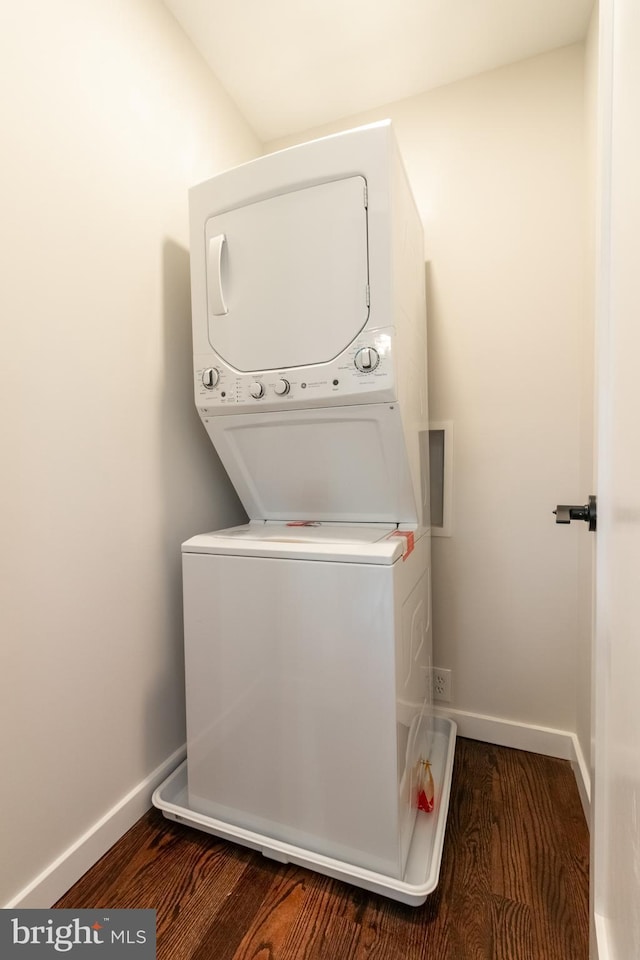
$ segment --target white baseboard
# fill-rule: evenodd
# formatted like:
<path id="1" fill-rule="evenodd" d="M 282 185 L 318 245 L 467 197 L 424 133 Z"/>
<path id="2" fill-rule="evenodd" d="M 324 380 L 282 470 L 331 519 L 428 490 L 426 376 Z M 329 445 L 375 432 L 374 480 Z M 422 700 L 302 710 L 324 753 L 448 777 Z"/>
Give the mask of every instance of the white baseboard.
<path id="1" fill-rule="evenodd" d="M 572 732 L 506 720 L 496 717 L 481 715 L 438 706 L 436 713 L 449 717 L 457 723 L 459 736 L 567 760 L 571 762 L 587 823 L 590 823 L 590 775 L 577 736 Z"/>
<path id="2" fill-rule="evenodd" d="M 606 919 L 600 914 L 596 912 L 594 916 L 595 937 L 592 937 L 591 947 L 590 960 L 613 960 L 613 953 L 610 948 L 610 944 Z"/>
<path id="3" fill-rule="evenodd" d="M 186 745 L 176 751 L 117 803 L 13 898 L 4 908 L 48 908 L 66 892 L 151 806 L 151 795 L 155 789 L 186 756 Z"/>
<path id="4" fill-rule="evenodd" d="M 590 816 L 591 805 L 590 801 L 591 797 L 591 778 L 590 769 L 587 763 L 581 748 L 579 740 L 575 734 L 571 734 L 574 742 L 574 757 L 571 762 L 587 824 L 590 826 L 591 821 Z"/>

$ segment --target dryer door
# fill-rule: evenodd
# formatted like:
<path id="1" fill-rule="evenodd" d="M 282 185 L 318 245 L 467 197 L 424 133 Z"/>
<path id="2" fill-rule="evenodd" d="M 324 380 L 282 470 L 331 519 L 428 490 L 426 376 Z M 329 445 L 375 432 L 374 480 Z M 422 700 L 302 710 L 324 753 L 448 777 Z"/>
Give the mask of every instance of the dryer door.
<path id="1" fill-rule="evenodd" d="M 308 187 L 240 207 L 210 218 L 205 226 L 208 337 L 212 347 L 224 361 L 239 371 L 260 371 L 315 364 L 333 360 L 355 339 L 368 319 L 368 275 L 366 195 L 364 178 L 357 176 Z"/>

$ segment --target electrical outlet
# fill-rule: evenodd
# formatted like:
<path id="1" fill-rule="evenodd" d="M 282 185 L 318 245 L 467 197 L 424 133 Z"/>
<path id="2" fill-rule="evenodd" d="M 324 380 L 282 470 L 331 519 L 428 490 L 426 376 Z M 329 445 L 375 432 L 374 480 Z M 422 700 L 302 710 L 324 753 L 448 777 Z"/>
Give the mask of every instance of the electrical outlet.
<path id="1" fill-rule="evenodd" d="M 450 669 L 438 668 L 433 668 L 432 673 L 432 677 L 433 697 L 435 701 L 446 702 L 450 702 L 452 698 L 452 672 Z"/>

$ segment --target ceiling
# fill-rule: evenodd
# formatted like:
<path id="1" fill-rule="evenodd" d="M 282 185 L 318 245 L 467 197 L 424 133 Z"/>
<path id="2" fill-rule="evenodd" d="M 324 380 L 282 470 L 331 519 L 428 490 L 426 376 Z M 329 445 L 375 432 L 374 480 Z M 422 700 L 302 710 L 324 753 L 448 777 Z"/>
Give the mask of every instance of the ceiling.
<path id="1" fill-rule="evenodd" d="M 582 40 L 586 33 L 593 0 L 230 0 L 164 0 L 263 142 L 294 133 Z"/>

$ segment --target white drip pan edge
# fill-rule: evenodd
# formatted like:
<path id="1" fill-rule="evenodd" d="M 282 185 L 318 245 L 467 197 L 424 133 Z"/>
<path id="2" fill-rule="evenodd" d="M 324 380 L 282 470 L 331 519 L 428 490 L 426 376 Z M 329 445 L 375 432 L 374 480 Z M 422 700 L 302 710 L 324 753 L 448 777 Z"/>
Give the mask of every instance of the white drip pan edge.
<path id="1" fill-rule="evenodd" d="M 431 759 L 435 788 L 435 808 L 430 814 L 418 811 L 404 878 L 400 880 L 256 833 L 196 812 L 189 808 L 187 788 L 187 761 L 183 762 L 154 792 L 152 798 L 153 805 L 161 810 L 166 818 L 259 851 L 266 857 L 284 863 L 292 863 L 412 906 L 420 906 L 437 887 L 443 850 L 455 751 L 456 723 L 444 717 L 433 717 L 434 737 Z"/>

